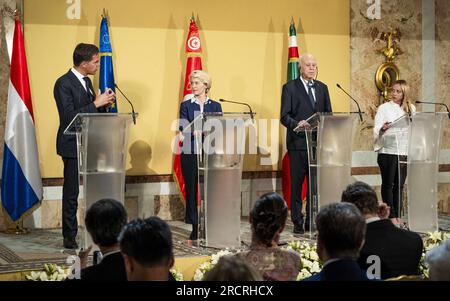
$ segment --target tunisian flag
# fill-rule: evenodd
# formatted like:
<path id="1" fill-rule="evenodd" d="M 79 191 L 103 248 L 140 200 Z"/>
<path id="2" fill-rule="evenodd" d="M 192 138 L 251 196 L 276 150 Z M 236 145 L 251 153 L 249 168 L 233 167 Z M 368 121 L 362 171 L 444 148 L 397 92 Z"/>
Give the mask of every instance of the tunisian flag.
<path id="1" fill-rule="evenodd" d="M 187 59 L 185 78 L 184 85 L 183 97 L 183 101 L 190 100 L 193 96 L 190 84 L 189 79 L 190 74 L 195 70 L 202 70 L 202 63 L 201 56 L 202 50 L 201 43 L 199 35 L 199 30 L 197 26 L 193 16 L 192 16 L 190 20 L 189 33 L 186 42 L 185 48 Z M 184 202 L 186 197 L 185 187 L 185 183 L 182 175 L 182 171 L 180 155 L 181 141 L 177 141 L 177 151 L 175 155 L 173 167 L 175 181 L 177 182 L 181 197 Z M 200 189 L 198 191 L 200 194 Z"/>
<path id="2" fill-rule="evenodd" d="M 287 81 L 294 80 L 299 77 L 299 57 L 295 24 L 292 18 L 289 30 L 288 70 L 287 77 Z M 283 155 L 282 166 L 282 185 L 283 195 L 286 202 L 290 209 L 291 203 L 291 187 L 290 166 L 290 162 L 289 157 L 287 152 Z M 303 181 L 301 199 L 304 200 L 306 199 L 307 191 L 307 178 L 305 177 Z"/>
<path id="3" fill-rule="evenodd" d="M 5 130 L 1 191 L 2 205 L 10 217 L 14 222 L 20 219 L 41 201 L 43 196 L 42 181 L 40 172 L 38 151 L 35 132 L 35 126 L 25 51 L 23 36 L 19 19 L 15 19 L 15 27 L 13 40 L 10 75 L 7 110 Z"/>

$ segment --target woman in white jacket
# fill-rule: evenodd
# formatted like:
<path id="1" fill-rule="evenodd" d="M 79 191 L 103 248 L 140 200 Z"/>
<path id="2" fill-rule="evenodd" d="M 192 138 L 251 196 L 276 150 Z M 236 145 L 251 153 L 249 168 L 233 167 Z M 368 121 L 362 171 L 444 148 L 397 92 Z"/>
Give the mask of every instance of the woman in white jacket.
<path id="1" fill-rule="evenodd" d="M 383 201 L 390 207 L 390 218 L 396 219 L 397 223 L 400 214 L 401 204 L 403 197 L 403 188 L 406 178 L 406 173 L 407 169 L 406 162 L 408 150 L 408 140 L 409 122 L 410 118 L 416 111 L 415 106 L 409 102 L 409 87 L 405 80 L 397 80 L 392 87 L 388 99 L 390 100 L 379 107 L 375 116 L 374 129 L 374 150 L 378 153 L 377 162 L 379 166 L 382 178 L 381 193 Z"/>

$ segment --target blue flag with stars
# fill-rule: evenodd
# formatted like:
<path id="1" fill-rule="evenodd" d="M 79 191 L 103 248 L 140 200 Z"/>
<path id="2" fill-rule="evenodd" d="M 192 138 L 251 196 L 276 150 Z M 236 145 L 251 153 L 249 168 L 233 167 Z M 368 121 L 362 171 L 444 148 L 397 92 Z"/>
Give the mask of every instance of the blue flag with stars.
<path id="1" fill-rule="evenodd" d="M 104 93 L 107 88 L 111 88 L 115 93 L 115 85 L 113 68 L 112 57 L 112 50 L 108 28 L 108 22 L 106 17 L 102 16 L 100 28 L 100 39 L 99 43 L 100 55 L 100 66 L 99 85 L 100 93 Z M 114 113 L 118 113 L 117 106 L 117 101 L 115 98 L 113 105 L 107 109 L 107 112 Z"/>

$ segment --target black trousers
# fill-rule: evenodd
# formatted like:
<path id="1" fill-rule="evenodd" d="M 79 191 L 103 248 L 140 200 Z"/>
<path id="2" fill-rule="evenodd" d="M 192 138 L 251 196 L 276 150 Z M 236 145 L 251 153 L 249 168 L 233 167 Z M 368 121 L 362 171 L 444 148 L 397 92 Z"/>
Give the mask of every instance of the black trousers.
<path id="1" fill-rule="evenodd" d="M 406 163 L 399 163 L 399 156 L 401 161 L 406 162 L 406 156 L 401 156 L 389 154 L 378 154 L 377 161 L 380 169 L 382 180 L 381 191 L 382 199 L 390 208 L 390 218 L 396 218 L 400 216 L 400 212 L 403 202 L 403 189 L 407 174 L 407 167 Z"/>
<path id="2" fill-rule="evenodd" d="M 302 211 L 302 202 L 301 198 L 302 190 L 302 185 L 304 177 L 308 175 L 309 169 L 308 158 L 308 154 L 306 150 L 288 150 L 288 152 L 290 163 L 291 189 L 291 219 L 294 225 L 303 225 L 304 217 Z M 306 217 L 306 225 L 309 225 L 309 207 L 310 205 L 309 194 L 307 190 Z M 309 190 L 309 184 L 308 187 Z"/>
<path id="3" fill-rule="evenodd" d="M 77 158 L 63 158 L 64 168 L 64 182 L 63 186 L 62 207 L 62 233 L 64 238 L 75 238 L 77 234 L 78 227 L 76 214 L 77 214 L 79 188 L 79 184 L 78 163 Z"/>
<path id="4" fill-rule="evenodd" d="M 197 154 L 184 154 L 182 153 L 180 157 L 181 161 L 182 173 L 185 184 L 186 199 L 186 203 L 185 222 L 188 224 L 198 225 L 197 197 L 198 193 L 198 179 Z"/>

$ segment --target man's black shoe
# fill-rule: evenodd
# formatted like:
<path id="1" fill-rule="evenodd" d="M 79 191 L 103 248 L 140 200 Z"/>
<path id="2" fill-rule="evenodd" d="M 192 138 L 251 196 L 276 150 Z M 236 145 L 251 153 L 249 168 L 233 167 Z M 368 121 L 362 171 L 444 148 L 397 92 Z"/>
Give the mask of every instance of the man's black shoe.
<path id="1" fill-rule="evenodd" d="M 303 225 L 294 225 L 293 233 L 296 234 L 304 234 L 305 232 Z"/>
<path id="2" fill-rule="evenodd" d="M 191 240 L 197 240 L 198 238 L 198 225 L 194 224 L 193 225 L 192 229 L 193 228 L 189 238 Z"/>
<path id="3" fill-rule="evenodd" d="M 64 238 L 64 243 L 63 241 L 64 248 L 69 249 L 77 249 L 78 247 L 78 245 L 75 239 L 73 238 Z"/>
<path id="4" fill-rule="evenodd" d="M 310 231 L 310 225 L 309 224 L 305 224 L 305 231 L 308 232 Z"/>

